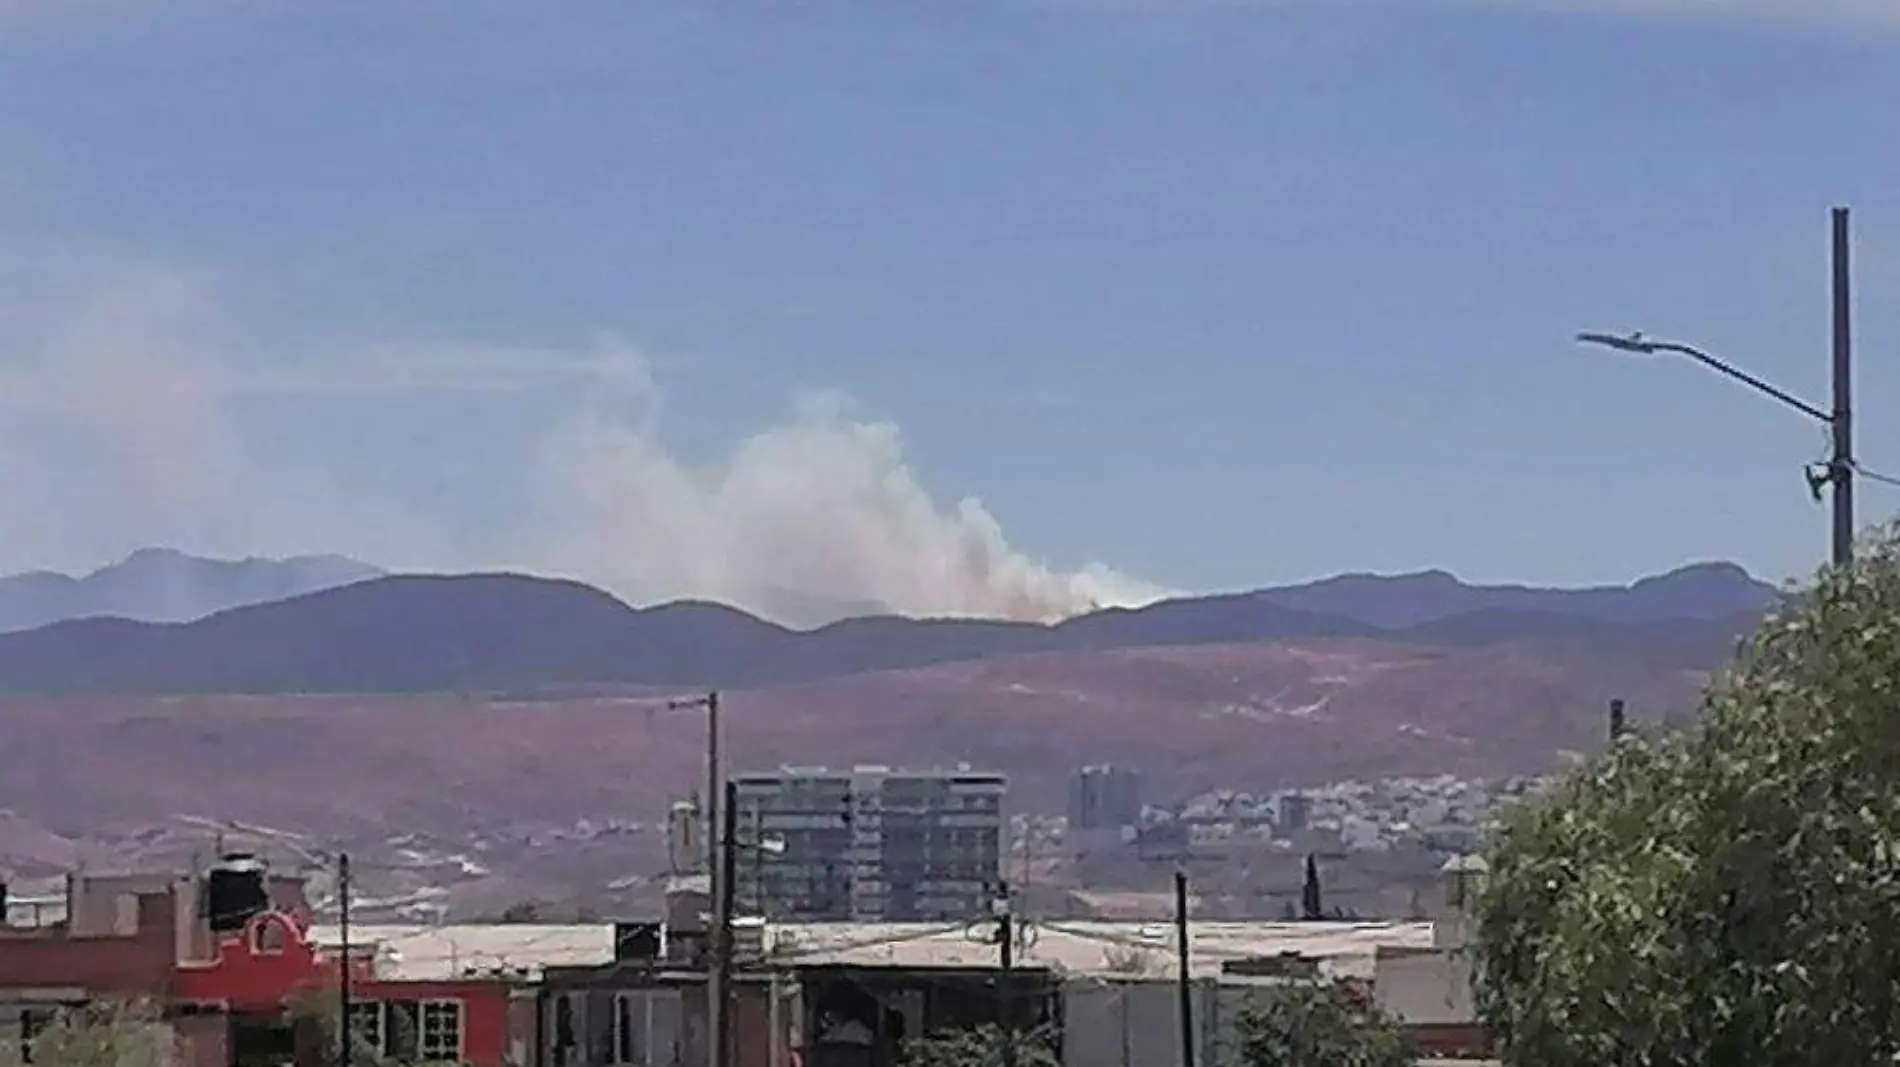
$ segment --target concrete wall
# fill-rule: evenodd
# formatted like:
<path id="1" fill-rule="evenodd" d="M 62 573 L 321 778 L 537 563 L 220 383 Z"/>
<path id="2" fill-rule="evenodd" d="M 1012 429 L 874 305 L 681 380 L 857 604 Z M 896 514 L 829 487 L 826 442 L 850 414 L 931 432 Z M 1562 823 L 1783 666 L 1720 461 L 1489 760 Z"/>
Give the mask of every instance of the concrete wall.
<path id="1" fill-rule="evenodd" d="M 1466 953 L 1455 949 L 1418 952 L 1381 952 L 1375 961 L 1374 1000 L 1378 1007 L 1407 1025 L 1450 1025 L 1469 1024 L 1476 1019 L 1472 982 L 1471 960 Z"/>
<path id="2" fill-rule="evenodd" d="M 1076 983 L 1065 987 L 1063 1014 L 1063 1059 L 1065 1067 L 1172 1067 L 1181 1062 L 1177 992 L 1173 982 L 1116 982 L 1112 983 Z M 1208 990 L 1205 986 L 1194 990 L 1197 1008 L 1206 1001 Z M 1203 1059 L 1198 1052 L 1205 1043 L 1203 1031 L 1197 1044 L 1197 1064 Z"/>
<path id="3" fill-rule="evenodd" d="M 659 1067 L 696 1067 L 697 1061 L 687 1058 L 683 1016 L 685 994 L 698 995 L 698 990 L 671 986 L 630 986 L 625 988 L 583 987 L 550 990 L 542 1007 L 543 1062 L 550 1067 L 606 1067 L 619 1062 L 614 1021 L 624 1000 L 629 1029 L 630 1063 Z M 564 997 L 572 1024 L 573 1044 L 565 1049 L 560 1046 L 559 1021 Z"/>
<path id="4" fill-rule="evenodd" d="M 693 984 L 639 984 L 633 979 L 624 987 L 574 985 L 549 988 L 541 1006 L 542 1060 L 546 1067 L 612 1067 L 623 1064 L 645 1067 L 700 1067 L 707 1061 L 707 1022 L 704 986 Z M 788 1042 L 798 1015 L 797 1001 L 782 990 L 775 1043 L 770 983 L 739 980 L 730 990 L 729 1020 L 733 1037 L 732 1067 L 787 1067 Z M 629 1039 L 626 1058 L 621 1058 L 615 1021 L 624 1002 Z M 562 1048 L 559 1029 L 563 998 L 572 1024 L 573 1043 Z"/>
<path id="5" fill-rule="evenodd" d="M 538 1062 L 536 1058 L 538 990 L 527 987 L 512 989 L 508 995 L 506 1010 L 506 1029 L 507 1043 L 505 1063 L 519 1067 L 527 1067 Z"/>
<path id="6" fill-rule="evenodd" d="M 1065 1067 L 1182 1067 L 1177 983 L 1170 978 L 1122 980 L 1081 979 L 1063 986 L 1063 1060 Z M 1194 982 L 1191 993 L 1196 1067 L 1214 1067 L 1231 1062 L 1236 1020 L 1261 993 L 1263 986 L 1220 984 L 1209 978 Z"/>
<path id="7" fill-rule="evenodd" d="M 1172 978 L 1124 980 L 1083 979 L 1064 984 L 1063 1067 L 1182 1067 L 1177 985 Z M 1237 1023 L 1249 1006 L 1261 1000 L 1271 989 L 1271 983 L 1234 981 L 1222 983 L 1212 978 L 1195 980 L 1191 993 L 1196 1067 L 1225 1067 L 1235 1062 L 1238 1040 Z"/>

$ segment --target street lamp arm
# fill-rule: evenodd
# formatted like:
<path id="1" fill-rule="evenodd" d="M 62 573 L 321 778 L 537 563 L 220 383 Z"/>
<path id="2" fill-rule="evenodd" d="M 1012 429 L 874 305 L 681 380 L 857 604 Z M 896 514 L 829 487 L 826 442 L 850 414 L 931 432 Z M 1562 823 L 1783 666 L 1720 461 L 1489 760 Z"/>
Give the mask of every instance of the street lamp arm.
<path id="1" fill-rule="evenodd" d="M 1667 353 L 1685 356 L 1708 368 L 1745 385 L 1823 423 L 1834 423 L 1833 415 L 1753 375 L 1695 347 L 1677 342 L 1652 340 L 1639 333 L 1620 335 L 1586 331 L 1577 335 L 1578 342 L 1606 347 L 1619 351 L 1642 355 Z"/>
<path id="2" fill-rule="evenodd" d="M 1711 369 L 1760 392 L 1823 423 L 1833 423 L 1833 415 L 1753 375 L 1689 345 L 1670 342 L 1654 343 L 1655 351 L 1676 353 L 1692 359 Z"/>

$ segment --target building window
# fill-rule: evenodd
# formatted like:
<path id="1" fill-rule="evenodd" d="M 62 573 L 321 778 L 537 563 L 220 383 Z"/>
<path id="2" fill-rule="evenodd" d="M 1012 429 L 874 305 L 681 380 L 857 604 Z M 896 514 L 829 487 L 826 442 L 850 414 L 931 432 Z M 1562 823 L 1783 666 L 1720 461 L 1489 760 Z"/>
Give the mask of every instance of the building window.
<path id="1" fill-rule="evenodd" d="M 458 1000 L 425 1001 L 421 1005 L 418 1050 L 424 1062 L 451 1062 L 462 1060 L 462 1003 Z"/>
<path id="2" fill-rule="evenodd" d="M 364 1001 L 352 1000 L 349 1007 L 350 1031 L 357 1047 L 363 1048 L 380 1056 L 386 1054 L 385 1019 L 384 1003 L 377 1001 Z"/>
<path id="3" fill-rule="evenodd" d="M 281 924 L 269 916 L 255 922 L 252 928 L 252 951 L 254 955 L 279 955 L 283 953 L 286 939 L 285 932 Z"/>

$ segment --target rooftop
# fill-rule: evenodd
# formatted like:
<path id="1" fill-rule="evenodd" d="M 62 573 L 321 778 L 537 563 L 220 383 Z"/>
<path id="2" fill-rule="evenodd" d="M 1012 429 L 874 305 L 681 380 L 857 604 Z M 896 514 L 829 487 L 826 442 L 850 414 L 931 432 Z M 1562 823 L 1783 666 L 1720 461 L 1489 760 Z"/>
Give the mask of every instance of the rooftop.
<path id="1" fill-rule="evenodd" d="M 379 978 L 397 981 L 437 981 L 499 973 L 537 981 L 545 968 L 553 966 L 591 966 L 612 962 L 615 927 L 610 924 L 541 925 L 537 924 L 351 925 L 350 936 L 353 952 L 360 946 L 376 945 L 375 971 Z M 316 926 L 310 932 L 311 942 L 334 950 L 340 943 L 339 930 L 333 926 Z"/>
<path id="2" fill-rule="evenodd" d="M 1205 922 L 1190 927 L 1190 974 L 1201 977 L 1218 977 L 1224 963 L 1291 953 L 1319 960 L 1323 971 L 1343 977 L 1371 977 L 1374 955 L 1379 947 L 1431 947 L 1433 930 L 1429 922 Z M 872 967 L 990 967 L 998 963 L 998 949 L 987 939 L 990 925 L 870 924 L 775 924 L 765 936 L 771 958 L 795 965 L 852 965 Z M 1109 978 L 1172 974 L 1175 966 L 1174 931 L 1167 923 L 1088 921 L 1030 922 L 1015 953 L 1018 967 L 1045 967 L 1071 975 Z"/>
<path id="3" fill-rule="evenodd" d="M 596 966 L 613 961 L 613 925 L 482 924 L 478 925 L 352 925 L 352 944 L 377 944 L 377 974 L 393 980 L 441 980 L 501 973 L 532 980 L 550 966 Z M 998 955 L 989 924 L 809 923 L 768 925 L 762 936 L 769 960 L 784 966 L 838 966 L 944 968 L 996 966 Z M 1217 977 L 1223 963 L 1291 953 L 1319 960 L 1323 972 L 1345 977 L 1370 978 L 1375 954 L 1380 947 L 1431 947 L 1433 927 L 1427 922 L 1210 922 L 1192 924 L 1190 936 L 1190 973 L 1200 977 Z M 1173 928 L 1166 923 L 1031 921 L 1018 943 L 1017 966 L 1049 968 L 1068 975 L 1107 978 L 1161 977 L 1174 973 Z M 337 945 L 335 927 L 316 927 L 311 938 L 320 945 Z"/>

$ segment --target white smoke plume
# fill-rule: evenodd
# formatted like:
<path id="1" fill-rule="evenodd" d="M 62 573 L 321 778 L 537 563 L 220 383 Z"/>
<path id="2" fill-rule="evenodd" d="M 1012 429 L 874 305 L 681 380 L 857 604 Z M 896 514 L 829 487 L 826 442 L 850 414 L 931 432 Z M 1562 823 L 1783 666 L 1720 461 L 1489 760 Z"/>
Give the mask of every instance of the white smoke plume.
<path id="1" fill-rule="evenodd" d="M 1067 572 L 1050 568 L 1011 549 L 997 520 L 973 497 L 948 510 L 936 504 L 905 464 L 897 428 L 889 423 L 853 420 L 835 405 L 808 405 L 804 411 L 745 440 L 720 469 L 702 473 L 687 470 L 634 425 L 595 421 L 566 442 L 558 464 L 575 492 L 581 537 L 562 546 L 555 557 L 613 587 L 657 599 L 702 598 L 738 604 L 784 621 L 803 622 L 874 608 L 915 616 L 970 616 L 1050 621 L 1102 606 L 1145 603 L 1163 591 L 1098 565 Z"/>
<path id="2" fill-rule="evenodd" d="M 114 555 L 151 543 L 222 555 L 336 552 L 403 569 L 517 568 L 587 580 L 638 604 L 690 598 L 728 603 L 790 625 L 807 626 L 867 612 L 1048 621 L 1104 606 L 1145 604 L 1166 591 L 1099 565 L 1060 570 L 1011 548 L 997 519 L 972 497 L 946 508 L 921 486 L 906 463 L 896 426 L 854 415 L 842 401 L 810 402 L 736 444 L 722 463 L 698 469 L 669 454 L 651 427 L 658 392 L 645 360 L 626 346 L 606 341 L 579 352 L 501 349 L 462 345 L 383 345 L 295 360 L 242 343 L 198 290 L 163 272 L 119 270 L 55 301 L 0 310 L 0 490 L 16 504 L 0 570 L 107 562 L 42 558 L 49 546 Z M 323 461 L 324 441 L 314 440 L 291 468 L 259 458 L 268 433 L 233 416 L 248 401 L 264 397 L 335 409 L 327 433 L 353 434 L 363 401 L 400 397 L 445 405 L 476 396 L 535 398 L 558 406 L 557 429 L 523 443 L 522 470 L 496 473 L 540 487 L 521 508 L 478 530 L 423 503 L 373 490 Z"/>

